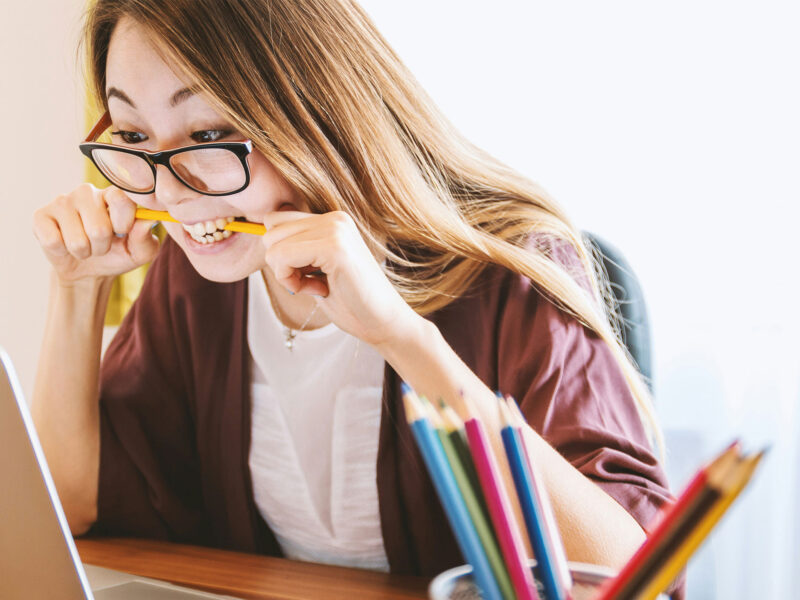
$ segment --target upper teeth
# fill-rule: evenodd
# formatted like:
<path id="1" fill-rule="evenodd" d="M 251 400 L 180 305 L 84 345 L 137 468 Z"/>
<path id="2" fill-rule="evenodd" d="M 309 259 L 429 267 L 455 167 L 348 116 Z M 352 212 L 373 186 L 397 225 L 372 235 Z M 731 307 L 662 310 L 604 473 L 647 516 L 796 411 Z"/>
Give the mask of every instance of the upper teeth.
<path id="1" fill-rule="evenodd" d="M 227 224 L 234 221 L 234 217 L 229 217 L 225 218 L 218 218 L 214 221 L 210 220 L 203 222 L 198 222 L 191 225 L 183 224 L 183 228 L 194 238 L 202 242 L 219 241 L 230 236 L 231 232 L 223 229 Z"/>

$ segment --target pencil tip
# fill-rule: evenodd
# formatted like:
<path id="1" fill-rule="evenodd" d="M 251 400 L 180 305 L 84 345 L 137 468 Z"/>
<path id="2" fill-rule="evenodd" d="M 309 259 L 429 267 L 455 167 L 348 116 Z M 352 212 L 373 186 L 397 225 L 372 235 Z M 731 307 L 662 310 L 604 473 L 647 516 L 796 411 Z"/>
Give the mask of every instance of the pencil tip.
<path id="1" fill-rule="evenodd" d="M 498 400 L 498 405 L 501 422 L 504 426 L 511 426 L 512 424 L 510 416 L 510 412 L 507 404 L 505 398 L 500 397 Z"/>
<path id="2" fill-rule="evenodd" d="M 732 449 L 736 448 L 740 448 L 741 444 L 740 440 L 736 437 L 726 449 L 726 451 L 732 450 Z"/>
<path id="3" fill-rule="evenodd" d="M 409 394 L 404 394 L 402 399 L 407 422 L 412 423 L 419 419 L 419 413 L 418 408 L 415 404 L 413 397 Z"/>

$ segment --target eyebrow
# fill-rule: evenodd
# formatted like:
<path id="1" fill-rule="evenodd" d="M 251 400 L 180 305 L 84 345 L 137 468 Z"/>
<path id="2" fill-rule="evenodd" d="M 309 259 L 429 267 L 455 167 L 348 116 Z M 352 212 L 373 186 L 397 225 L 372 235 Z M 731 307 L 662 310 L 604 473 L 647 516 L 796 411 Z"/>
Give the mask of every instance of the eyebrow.
<path id="1" fill-rule="evenodd" d="M 130 105 L 131 107 L 136 108 L 135 103 L 122 91 L 115 87 L 110 87 L 106 93 L 107 101 L 115 97 Z"/>
<path id="2" fill-rule="evenodd" d="M 171 107 L 175 107 L 182 102 L 191 97 L 195 94 L 195 90 L 187 87 L 179 90 L 171 96 L 169 103 Z M 121 90 L 115 87 L 110 87 L 107 92 L 107 100 L 116 97 L 136 109 L 135 103 Z"/>
<path id="3" fill-rule="evenodd" d="M 170 106 L 173 107 L 194 95 L 196 90 L 187 87 L 178 91 L 171 97 L 170 102 Z"/>

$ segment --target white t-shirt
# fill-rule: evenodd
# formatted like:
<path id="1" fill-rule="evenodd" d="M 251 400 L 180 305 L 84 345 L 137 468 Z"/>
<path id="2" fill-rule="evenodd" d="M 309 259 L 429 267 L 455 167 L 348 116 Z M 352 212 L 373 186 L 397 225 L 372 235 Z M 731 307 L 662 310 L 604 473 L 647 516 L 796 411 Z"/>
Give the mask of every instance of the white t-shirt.
<path id="1" fill-rule="evenodd" d="M 384 360 L 378 351 L 330 324 L 317 330 L 298 332 L 291 352 L 285 345 L 285 328 L 275 315 L 261 273 L 257 271 L 248 278 L 248 340 L 252 361 L 252 434 L 249 461 L 256 505 L 276 536 L 285 555 L 293 559 L 389 571 L 380 526 L 376 477 L 376 467 L 384 366 Z"/>

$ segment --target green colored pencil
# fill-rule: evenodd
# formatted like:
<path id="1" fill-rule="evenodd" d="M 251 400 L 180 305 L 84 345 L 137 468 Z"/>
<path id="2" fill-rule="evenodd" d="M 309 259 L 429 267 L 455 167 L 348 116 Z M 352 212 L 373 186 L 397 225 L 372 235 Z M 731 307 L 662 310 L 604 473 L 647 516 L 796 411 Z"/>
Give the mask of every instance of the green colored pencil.
<path id="1" fill-rule="evenodd" d="M 485 509 L 482 509 L 475 489 L 470 482 L 467 472 L 445 428 L 443 419 L 432 404 L 422 397 L 427 415 L 437 434 L 449 463 L 458 487 L 462 495 L 468 511 L 487 556 L 491 568 L 504 599 L 511 600 L 516 600 L 516 595 L 506 566 L 503 560 L 501 552 L 491 525 L 486 516 Z"/>

